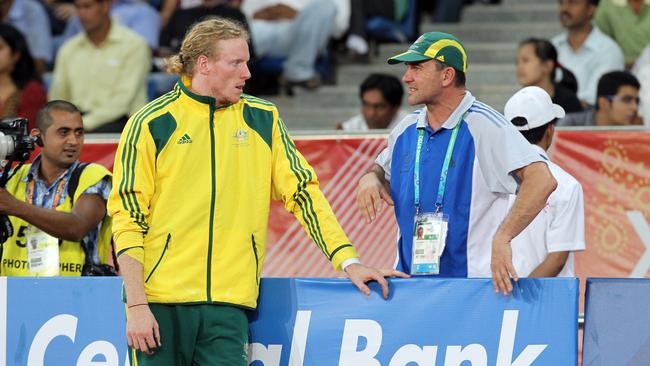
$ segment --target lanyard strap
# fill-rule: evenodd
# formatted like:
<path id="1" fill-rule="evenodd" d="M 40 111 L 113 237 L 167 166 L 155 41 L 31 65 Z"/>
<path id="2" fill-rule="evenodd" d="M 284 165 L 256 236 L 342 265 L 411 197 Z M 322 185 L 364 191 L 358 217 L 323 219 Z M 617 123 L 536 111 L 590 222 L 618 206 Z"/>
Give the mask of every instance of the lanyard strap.
<path id="1" fill-rule="evenodd" d="M 52 205 L 52 209 L 56 208 L 59 204 L 60 199 L 63 193 L 64 189 L 63 190 L 66 180 L 62 178 L 57 185 L 55 196 Z M 35 179 L 30 179 L 27 186 L 26 195 L 26 202 L 32 205 L 35 203 L 33 203 L 34 197 L 33 197 L 35 186 Z"/>
<path id="2" fill-rule="evenodd" d="M 435 204 L 437 213 L 441 211 L 443 202 L 448 170 L 457 136 L 458 132 L 463 116 L 459 120 L 455 127 L 453 128 L 451 137 L 450 138 L 447 149 L 440 176 L 440 180 Z M 414 187 L 415 199 L 416 213 L 420 213 L 420 159 L 425 129 L 420 127 L 418 130 L 418 138 L 416 150 L 414 176 Z"/>

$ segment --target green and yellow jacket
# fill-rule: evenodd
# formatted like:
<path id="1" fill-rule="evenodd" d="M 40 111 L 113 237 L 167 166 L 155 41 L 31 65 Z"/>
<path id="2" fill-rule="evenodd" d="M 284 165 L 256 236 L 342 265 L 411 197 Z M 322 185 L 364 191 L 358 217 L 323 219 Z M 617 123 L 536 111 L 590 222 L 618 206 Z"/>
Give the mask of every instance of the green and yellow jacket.
<path id="1" fill-rule="evenodd" d="M 244 94 L 237 103 L 217 107 L 213 98 L 194 94 L 188 88 L 189 80 L 185 77 L 173 90 L 145 106 L 129 120 L 122 134 L 115 159 L 113 188 L 108 204 L 109 213 L 113 216 L 113 230 L 118 256 L 127 254 L 143 264 L 145 291 L 150 303 L 224 303 L 250 308 L 256 307 L 261 269 L 265 258 L 270 199 L 282 200 L 286 209 L 294 214 L 316 245 L 332 263 L 335 269 L 339 269 L 342 262 L 357 255 L 320 190 L 316 175 L 302 155 L 298 152 L 273 104 Z"/>

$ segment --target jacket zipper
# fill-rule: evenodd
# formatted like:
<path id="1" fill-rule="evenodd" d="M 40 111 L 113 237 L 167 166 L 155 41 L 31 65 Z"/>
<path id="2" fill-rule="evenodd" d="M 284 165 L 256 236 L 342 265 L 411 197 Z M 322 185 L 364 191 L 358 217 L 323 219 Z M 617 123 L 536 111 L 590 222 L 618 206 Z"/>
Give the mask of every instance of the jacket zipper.
<path id="1" fill-rule="evenodd" d="M 255 258 L 255 265 L 256 263 L 255 270 L 255 277 L 257 285 L 259 286 L 259 282 L 260 280 L 258 276 L 259 266 L 259 259 L 256 245 L 254 235 L 251 234 L 252 243 L 252 247 Z"/>
<path id="2" fill-rule="evenodd" d="M 168 233 L 168 235 L 162 252 L 157 262 L 147 277 L 145 281 L 145 283 L 147 283 L 161 262 L 169 246 L 169 245 L 171 238 L 171 233 Z"/>
<path id="3" fill-rule="evenodd" d="M 207 259 L 207 276 L 206 287 L 207 301 L 211 303 L 211 276 L 213 235 L 214 215 L 216 192 L 216 167 L 215 144 L 214 121 L 215 106 L 212 102 L 209 107 L 210 119 L 211 165 L 211 176 L 212 180 L 211 185 L 211 197 L 210 210 L 209 231 L 209 235 Z"/>

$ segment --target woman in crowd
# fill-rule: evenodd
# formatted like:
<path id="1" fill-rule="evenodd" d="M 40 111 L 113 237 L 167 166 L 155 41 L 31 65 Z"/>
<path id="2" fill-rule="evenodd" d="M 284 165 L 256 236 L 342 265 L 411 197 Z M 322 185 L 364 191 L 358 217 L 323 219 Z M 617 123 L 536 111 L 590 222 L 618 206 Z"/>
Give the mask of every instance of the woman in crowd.
<path id="1" fill-rule="evenodd" d="M 25 37 L 13 26 L 6 24 L 0 24 L 0 117 L 4 118 L 11 117 L 23 117 L 29 119 L 29 129 L 35 127 L 35 117 L 38 110 L 44 106 L 47 101 L 46 90 L 36 70 L 34 61 L 28 49 Z"/>
<path id="2" fill-rule="evenodd" d="M 571 72 L 560 65 L 557 60 L 557 52 L 554 46 L 549 41 L 541 39 L 531 38 L 524 41 L 520 44 L 516 61 L 518 82 L 523 86 L 537 86 L 542 88 L 551 96 L 554 103 L 562 106 L 567 113 L 578 112 L 584 110 L 576 95 L 577 87 L 577 82 L 574 76 Z"/>

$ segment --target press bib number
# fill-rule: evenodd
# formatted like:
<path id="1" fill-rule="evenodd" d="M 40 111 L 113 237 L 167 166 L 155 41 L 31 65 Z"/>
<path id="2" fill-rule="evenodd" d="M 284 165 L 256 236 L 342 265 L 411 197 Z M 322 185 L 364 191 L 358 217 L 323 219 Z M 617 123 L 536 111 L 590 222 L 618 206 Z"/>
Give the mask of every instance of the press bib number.
<path id="1" fill-rule="evenodd" d="M 439 213 L 423 213 L 416 216 L 415 221 L 415 227 L 413 241 L 413 247 L 411 271 L 411 275 L 435 275 L 440 273 L 440 258 L 444 250 L 447 233 L 448 224 L 448 220 L 447 216 Z"/>
<path id="2" fill-rule="evenodd" d="M 46 277 L 59 275 L 60 262 L 59 253 L 59 240 L 56 238 L 34 227 L 28 227 L 25 233 L 26 240 L 28 267 L 30 273 L 35 276 Z"/>

